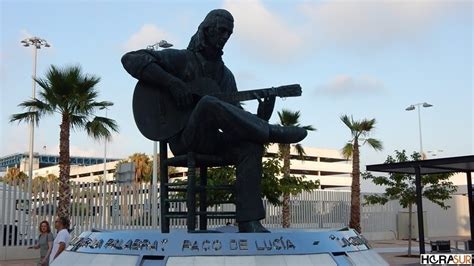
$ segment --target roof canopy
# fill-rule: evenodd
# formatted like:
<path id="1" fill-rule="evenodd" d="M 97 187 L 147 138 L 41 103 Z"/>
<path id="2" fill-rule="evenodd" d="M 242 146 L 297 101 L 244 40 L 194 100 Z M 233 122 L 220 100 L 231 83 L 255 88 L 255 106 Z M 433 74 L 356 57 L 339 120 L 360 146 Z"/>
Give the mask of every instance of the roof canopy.
<path id="1" fill-rule="evenodd" d="M 403 162 L 397 163 L 381 164 L 371 165 L 367 165 L 366 169 L 369 171 L 385 172 L 392 173 L 415 174 L 415 168 L 420 166 L 420 174 L 436 174 L 440 173 L 461 172 L 474 172 L 474 155 L 468 155 L 470 156 L 465 156 L 444 158 L 425 160 Z"/>
<path id="2" fill-rule="evenodd" d="M 427 160 L 411 161 L 406 162 L 369 165 L 365 168 L 369 171 L 373 171 L 393 173 L 412 174 L 416 176 L 415 182 L 416 188 L 416 198 L 418 221 L 419 247 L 420 253 L 425 253 L 423 217 L 422 196 L 422 192 L 421 175 L 428 174 L 433 174 L 457 172 L 464 172 L 466 173 L 468 189 L 469 214 L 471 233 L 471 241 L 474 241 L 474 211 L 472 185 L 472 179 L 471 174 L 474 170 L 474 155 L 468 155 L 470 156 L 453 157 Z"/>

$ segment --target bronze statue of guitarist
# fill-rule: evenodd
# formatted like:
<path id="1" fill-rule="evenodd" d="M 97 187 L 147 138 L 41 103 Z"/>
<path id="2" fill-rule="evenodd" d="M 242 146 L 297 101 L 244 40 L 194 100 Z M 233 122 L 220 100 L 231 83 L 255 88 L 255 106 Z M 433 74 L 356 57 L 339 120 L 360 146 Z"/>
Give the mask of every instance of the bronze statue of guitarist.
<path id="1" fill-rule="evenodd" d="M 256 98 L 259 102 L 257 115 L 247 112 L 240 106 L 239 97 L 232 97 L 238 93 L 234 77 L 222 60 L 223 48 L 233 31 L 233 17 L 227 10 L 219 9 L 210 11 L 201 24 L 185 50 L 167 49 L 159 51 L 141 50 L 127 53 L 122 58 L 122 63 L 127 72 L 139 81 L 134 93 L 133 106 L 135 119 L 140 130 L 147 138 L 154 140 L 168 140 L 173 153 L 177 155 L 192 151 L 200 153 L 218 155 L 236 164 L 236 207 L 239 232 L 269 232 L 261 225 L 260 220 L 266 217 L 261 197 L 261 187 L 263 144 L 271 142 L 278 143 L 297 143 L 307 136 L 306 130 L 296 127 L 284 127 L 268 124 L 274 108 L 275 98 L 280 93 L 272 89 L 254 91 L 251 96 L 244 99 Z M 290 93 L 282 96 L 297 96 L 301 94 L 299 85 L 290 85 Z M 218 95 L 230 95 L 230 97 L 219 97 Z"/>

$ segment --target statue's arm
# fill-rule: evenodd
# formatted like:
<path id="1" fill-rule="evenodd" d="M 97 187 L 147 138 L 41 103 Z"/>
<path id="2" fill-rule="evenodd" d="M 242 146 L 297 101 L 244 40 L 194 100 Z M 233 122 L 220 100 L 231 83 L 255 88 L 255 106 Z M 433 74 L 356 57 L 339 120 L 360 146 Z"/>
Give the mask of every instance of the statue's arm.
<path id="1" fill-rule="evenodd" d="M 179 78 L 172 74 L 174 72 L 179 72 L 175 69 L 180 69 L 179 63 L 185 61 L 180 58 L 181 54 L 176 51 L 166 51 L 168 54 L 146 50 L 139 50 L 132 52 L 126 53 L 121 60 L 124 67 L 128 73 L 137 79 L 156 86 L 158 88 L 167 90 L 171 93 L 179 107 L 188 105 L 192 103 L 193 99 L 185 83 Z"/>
<path id="2" fill-rule="evenodd" d="M 137 51 L 129 52 L 124 55 L 121 60 L 123 66 L 128 73 L 135 78 L 141 81 L 156 85 L 163 88 L 169 88 L 173 87 L 173 84 L 181 82 L 182 84 L 182 81 L 167 71 L 160 65 L 161 61 L 158 53 L 154 53 L 146 50 L 139 50 Z"/>

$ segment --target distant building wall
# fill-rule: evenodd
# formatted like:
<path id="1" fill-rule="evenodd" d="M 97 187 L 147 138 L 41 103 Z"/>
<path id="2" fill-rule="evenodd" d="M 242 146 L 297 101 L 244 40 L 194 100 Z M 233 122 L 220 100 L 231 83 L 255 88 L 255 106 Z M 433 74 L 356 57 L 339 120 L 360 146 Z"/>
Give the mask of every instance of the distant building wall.
<path id="1" fill-rule="evenodd" d="M 312 181 L 319 180 L 320 182 L 321 188 L 349 188 L 351 184 L 352 161 L 343 157 L 339 149 L 325 149 L 309 147 L 303 147 L 306 154 L 302 160 L 298 158 L 295 150 L 292 146 L 291 153 L 291 173 L 298 176 L 304 175 L 307 179 Z M 268 148 L 268 153 L 274 155 L 278 154 L 278 146 L 274 144 Z"/>
<path id="2" fill-rule="evenodd" d="M 70 174 L 71 181 L 76 182 L 97 182 L 104 174 L 104 163 L 87 166 L 71 165 Z M 49 174 L 53 174 L 59 177 L 59 164 L 54 166 L 46 167 L 35 170 L 33 176 L 46 176 Z M 106 181 L 114 181 L 114 176 L 115 168 L 119 161 L 115 161 L 111 162 L 107 162 L 105 166 L 106 172 Z"/>
<path id="3" fill-rule="evenodd" d="M 446 202 L 451 207 L 445 210 L 430 201 L 425 199 L 423 202 L 423 210 L 427 215 L 427 223 L 430 237 L 460 236 L 470 236 L 469 209 L 467 196 L 459 195 L 454 195 L 454 197 Z"/>
<path id="4" fill-rule="evenodd" d="M 341 155 L 339 150 L 331 149 L 323 149 L 308 147 L 304 147 L 306 154 L 305 158 L 302 160 L 296 158 L 296 152 L 292 148 L 291 173 L 298 176 L 305 175 L 306 179 L 314 181 L 319 180 L 322 188 L 349 188 L 351 184 L 351 178 L 352 164 L 350 160 L 347 160 Z M 72 165 L 70 175 L 72 181 L 77 182 L 95 182 L 103 176 L 104 168 L 104 163 L 86 166 Z M 55 165 L 34 170 L 34 176 L 45 176 L 49 174 L 54 174 L 59 177 L 59 166 Z M 114 174 L 116 165 L 120 161 L 106 162 L 106 181 L 114 181 Z M 177 172 L 172 175 L 172 177 L 186 178 L 186 168 L 176 168 Z M 268 150 L 269 155 L 276 155 L 278 152 L 278 145 L 271 145 Z M 172 156 L 171 152 L 168 156 Z"/>
<path id="5" fill-rule="evenodd" d="M 26 153 L 17 153 L 4 156 L 0 157 L 0 171 L 5 171 L 7 168 L 16 167 L 20 168 L 21 171 L 27 171 L 29 164 L 29 153 L 25 152 Z M 43 154 L 35 152 L 33 155 L 33 169 L 43 168 L 44 167 L 53 166 L 59 163 L 59 155 Z M 77 156 L 71 155 L 70 158 L 71 165 L 91 165 L 103 163 L 104 159 L 103 157 Z M 115 158 L 106 158 L 107 162 L 115 161 L 120 160 Z"/>

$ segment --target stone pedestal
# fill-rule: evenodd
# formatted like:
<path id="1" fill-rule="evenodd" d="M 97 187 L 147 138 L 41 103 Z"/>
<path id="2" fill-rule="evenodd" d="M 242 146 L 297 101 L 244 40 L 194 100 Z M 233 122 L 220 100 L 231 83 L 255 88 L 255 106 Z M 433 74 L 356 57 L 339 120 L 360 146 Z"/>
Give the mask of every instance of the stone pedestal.
<path id="1" fill-rule="evenodd" d="M 195 265 L 233 265 L 257 266 L 264 265 L 295 265 L 299 266 L 328 265 L 388 265 L 379 255 L 371 250 L 364 239 L 352 229 L 342 230 L 313 231 L 309 230 L 274 230 L 270 233 L 240 233 L 232 232 L 232 227 L 225 227 L 211 232 L 188 233 L 184 231 L 176 230 L 166 234 L 150 230 L 107 231 L 101 232 L 85 232 L 71 242 L 66 251 L 57 258 L 53 265 L 172 265 L 188 266 Z"/>

